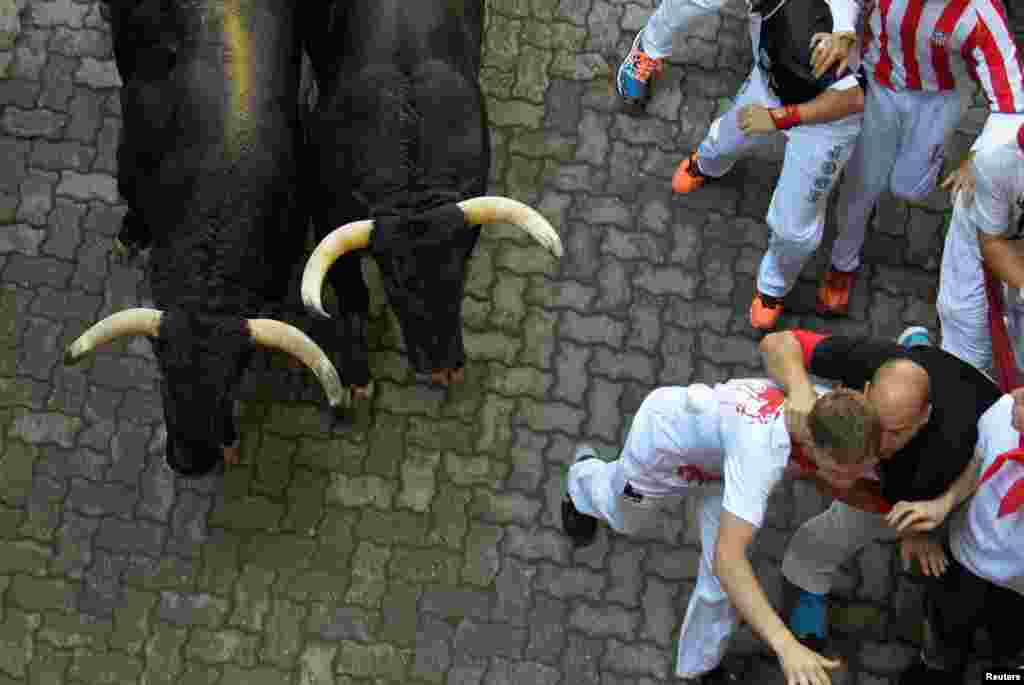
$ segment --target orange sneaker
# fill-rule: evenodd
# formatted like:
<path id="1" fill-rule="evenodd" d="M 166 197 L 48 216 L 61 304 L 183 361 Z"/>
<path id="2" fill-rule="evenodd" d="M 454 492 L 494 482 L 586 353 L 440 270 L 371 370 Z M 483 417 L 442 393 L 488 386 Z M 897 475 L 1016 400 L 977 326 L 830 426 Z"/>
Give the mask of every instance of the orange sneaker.
<path id="1" fill-rule="evenodd" d="M 759 330 L 772 330 L 783 310 L 783 304 L 781 298 L 765 295 L 758 291 L 752 301 L 749 312 L 749 316 L 752 327 Z"/>
<path id="2" fill-rule="evenodd" d="M 699 189 L 710 180 L 716 180 L 702 173 L 699 168 L 697 152 L 695 150 L 691 155 L 680 163 L 672 179 L 672 188 L 674 192 L 681 193 L 689 193 Z"/>
<path id="3" fill-rule="evenodd" d="M 848 312 L 850 292 L 855 283 L 857 274 L 856 270 L 848 272 L 839 271 L 830 266 L 830 267 L 817 291 L 816 310 L 819 315 L 826 316 L 847 316 Z"/>

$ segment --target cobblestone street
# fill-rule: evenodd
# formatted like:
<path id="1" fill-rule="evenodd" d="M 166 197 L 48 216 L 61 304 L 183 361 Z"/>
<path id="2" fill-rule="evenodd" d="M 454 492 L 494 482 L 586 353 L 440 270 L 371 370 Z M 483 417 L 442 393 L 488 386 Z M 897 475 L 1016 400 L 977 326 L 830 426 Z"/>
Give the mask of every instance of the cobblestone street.
<path id="1" fill-rule="evenodd" d="M 150 305 L 142 259 L 123 265 L 111 253 L 122 214 L 114 176 L 121 111 L 109 30 L 95 0 L 0 0 L 0 552 L 0 685 L 216 685 L 653 685 L 674 681 L 675 641 L 697 570 L 696 532 L 686 511 L 654 537 L 630 539 L 601 530 L 597 544 L 576 553 L 561 531 L 559 504 L 574 446 L 585 439 L 613 457 L 642 398 L 656 386 L 764 375 L 747 312 L 756 268 L 769 236 L 764 218 L 781 163 L 782 141 L 690 197 L 671 193 L 670 176 L 744 80 L 751 64 L 745 8 L 739 0 L 679 38 L 646 115 L 622 110 L 606 79 L 656 4 L 654 0 L 488 0 L 483 76 L 494 146 L 491 191 L 531 203 L 553 222 L 567 251 L 560 263 L 512 227 L 488 228 L 472 259 L 465 308 L 467 383 L 446 393 L 417 378 L 400 352 L 399 330 L 377 279 L 371 307 L 375 396 L 370 405 L 335 417 L 312 376 L 271 355 L 259 356 L 242 384 L 243 464 L 199 480 L 176 479 L 163 464 L 165 433 L 155 360 L 145 339 L 112 344 L 78 367 L 62 365 L 63 349 L 94 321 L 124 307 Z M 914 208 L 886 198 L 870 235 L 850 320 L 824 321 L 809 314 L 828 251 L 822 248 L 791 297 L 781 326 L 895 337 L 909 323 L 935 327 L 934 298 L 948 199 L 940 192 Z M 836 685 L 879 685 L 917 659 L 921 588 L 916 577 L 903 572 L 893 545 L 874 543 L 848 565 L 832 600 L 832 629 L 848 663 Z M 780 561 L 791 531 L 826 505 L 810 485 L 780 486 L 756 543 L 755 568 L 777 607 L 782 600 Z M 746 669 L 746 683 L 783 683 L 776 658 L 744 627 L 727 657 Z M 958 160 L 984 122 L 986 109 L 974 106 L 965 118 L 950 155 Z"/>

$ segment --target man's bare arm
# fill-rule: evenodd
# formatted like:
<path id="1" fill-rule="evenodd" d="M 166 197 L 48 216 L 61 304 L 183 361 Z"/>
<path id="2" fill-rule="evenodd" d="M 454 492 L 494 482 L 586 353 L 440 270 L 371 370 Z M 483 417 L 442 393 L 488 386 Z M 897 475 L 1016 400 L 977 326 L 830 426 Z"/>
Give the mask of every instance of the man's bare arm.
<path id="1" fill-rule="evenodd" d="M 826 123 L 842 119 L 853 114 L 861 113 L 864 108 L 864 94 L 861 86 L 856 86 L 843 90 L 829 88 L 813 99 L 798 106 L 802 125 Z"/>
<path id="2" fill-rule="evenodd" d="M 781 331 L 765 335 L 760 344 L 760 349 L 763 361 L 768 372 L 778 383 L 782 385 L 787 395 L 791 396 L 799 391 L 814 396 L 814 389 L 809 375 L 804 365 L 803 350 L 799 341 L 794 334 L 789 331 Z"/>
<path id="3" fill-rule="evenodd" d="M 1024 288 L 1024 256 L 1017 241 L 1008 240 L 1000 236 L 995 236 L 978 230 L 978 237 L 983 259 L 985 263 L 999 280 L 1007 282 L 1012 288 Z"/>
<path id="4" fill-rule="evenodd" d="M 826 671 L 840 667 L 839 661 L 830 660 L 807 648 L 799 642 L 774 610 L 756 577 L 746 552 L 756 530 L 753 525 L 723 509 L 721 516 L 718 539 L 714 557 L 714 570 L 731 602 L 741 617 L 772 647 L 779 659 L 789 685 L 808 683 L 815 685 L 827 685 L 831 681 Z"/>
<path id="5" fill-rule="evenodd" d="M 901 501 L 896 503 L 886 517 L 888 523 L 902 535 L 906 535 L 930 531 L 940 526 L 952 511 L 973 495 L 978 486 L 982 462 L 981 456 L 977 453 L 957 479 L 943 494 L 936 499 L 912 502 Z"/>

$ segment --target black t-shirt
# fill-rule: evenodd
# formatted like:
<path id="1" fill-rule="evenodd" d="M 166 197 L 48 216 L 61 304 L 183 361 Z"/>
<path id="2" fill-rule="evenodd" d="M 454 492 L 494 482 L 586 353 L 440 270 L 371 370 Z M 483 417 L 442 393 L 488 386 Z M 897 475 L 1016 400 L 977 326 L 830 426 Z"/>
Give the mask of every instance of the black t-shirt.
<path id="1" fill-rule="evenodd" d="M 977 424 L 982 414 L 1002 396 L 992 381 L 972 366 L 949 353 L 932 346 L 918 346 L 908 350 L 898 343 L 884 340 L 831 336 L 819 341 L 813 349 L 808 370 L 816 376 L 840 381 L 847 387 L 861 390 L 883 363 L 893 358 L 905 358 L 916 362 L 929 373 L 932 413 L 928 422 L 908 444 L 891 458 L 880 462 L 878 469 L 883 497 L 889 502 L 931 499 L 941 495 L 958 477 L 972 458 L 978 437 Z"/>
<path id="2" fill-rule="evenodd" d="M 829 5 L 821 0 L 780 0 L 785 3 L 779 10 L 773 11 L 779 4 L 773 0 L 764 3 L 761 9 L 762 15 L 770 17 L 761 24 L 758 62 L 765 73 L 775 94 L 784 105 L 805 103 L 817 97 L 836 81 L 835 70 L 831 69 L 820 78 L 815 79 L 811 63 L 810 40 L 815 33 L 831 33 L 833 24 Z"/>

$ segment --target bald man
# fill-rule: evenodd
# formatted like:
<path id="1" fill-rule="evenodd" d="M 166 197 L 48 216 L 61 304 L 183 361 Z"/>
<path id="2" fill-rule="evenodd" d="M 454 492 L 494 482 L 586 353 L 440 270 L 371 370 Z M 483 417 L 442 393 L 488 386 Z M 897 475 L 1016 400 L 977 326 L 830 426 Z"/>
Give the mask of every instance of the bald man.
<path id="1" fill-rule="evenodd" d="M 760 345 L 767 371 L 785 388 L 788 399 L 787 420 L 794 435 L 802 435 L 802 421 L 816 397 L 808 373 L 865 392 L 866 399 L 878 412 L 882 425 L 880 460 L 873 478 L 863 480 L 837 498 L 825 512 L 807 521 L 792 537 L 783 561 L 783 576 L 801 591 L 791 617 L 791 631 L 814 650 L 824 649 L 827 635 L 825 598 L 838 568 L 861 549 L 873 541 L 899 539 L 904 559 L 916 558 L 928 574 L 940 568 L 945 558 L 941 547 L 925 533 L 898 533 L 883 516 L 895 502 L 929 500 L 939 496 L 955 481 L 973 457 L 979 417 L 1001 397 L 997 386 L 977 369 L 953 355 L 928 344 L 907 348 L 892 340 L 820 335 L 809 331 L 793 330 L 769 334 Z"/>

